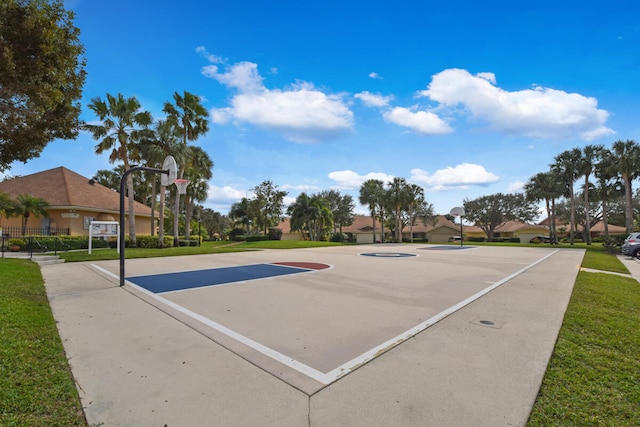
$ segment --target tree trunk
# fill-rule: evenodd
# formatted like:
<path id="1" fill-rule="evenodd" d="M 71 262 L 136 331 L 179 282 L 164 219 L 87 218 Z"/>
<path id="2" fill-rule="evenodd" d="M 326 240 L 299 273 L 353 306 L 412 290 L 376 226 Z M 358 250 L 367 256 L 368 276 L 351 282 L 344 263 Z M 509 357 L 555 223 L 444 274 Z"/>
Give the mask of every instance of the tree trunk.
<path id="1" fill-rule="evenodd" d="M 135 218 L 134 203 L 134 199 L 133 178 L 131 174 L 127 178 L 128 207 L 129 209 L 129 231 L 130 247 L 136 247 L 136 239 Z"/>
<path id="2" fill-rule="evenodd" d="M 587 245 L 592 245 L 591 237 L 591 233 L 590 229 L 591 229 L 589 209 L 589 182 L 588 177 L 589 177 L 588 173 L 585 177 L 585 187 L 584 191 L 585 209 L 585 220 L 584 237 L 586 237 L 586 241 Z"/>
<path id="3" fill-rule="evenodd" d="M 625 190 L 626 212 L 625 216 L 626 224 L 626 229 L 627 235 L 633 231 L 633 212 L 632 193 L 632 189 L 631 180 L 629 174 L 623 174 L 623 178 L 625 186 Z"/>

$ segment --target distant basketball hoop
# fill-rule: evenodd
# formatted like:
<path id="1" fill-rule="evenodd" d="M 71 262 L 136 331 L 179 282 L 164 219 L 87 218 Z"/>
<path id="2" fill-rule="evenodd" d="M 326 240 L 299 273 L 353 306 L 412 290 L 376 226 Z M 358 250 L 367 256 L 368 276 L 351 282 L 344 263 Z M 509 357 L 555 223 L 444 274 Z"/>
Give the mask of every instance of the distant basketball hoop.
<path id="1" fill-rule="evenodd" d="M 178 192 L 179 195 L 183 195 L 186 194 L 186 190 L 190 182 L 190 180 L 186 179 L 175 179 L 174 182 L 177 188 Z"/>

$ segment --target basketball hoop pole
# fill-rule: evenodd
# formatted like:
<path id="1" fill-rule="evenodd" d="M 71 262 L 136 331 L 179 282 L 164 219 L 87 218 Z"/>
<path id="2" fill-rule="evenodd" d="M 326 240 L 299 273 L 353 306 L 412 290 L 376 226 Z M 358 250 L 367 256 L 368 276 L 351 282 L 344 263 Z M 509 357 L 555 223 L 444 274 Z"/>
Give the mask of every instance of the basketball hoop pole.
<path id="1" fill-rule="evenodd" d="M 143 171 L 152 172 L 169 175 L 170 170 L 166 170 L 144 167 L 138 166 L 136 167 L 132 167 L 123 174 L 120 181 L 120 211 L 119 226 L 120 262 L 119 286 L 124 286 L 125 268 L 125 250 L 124 227 L 124 218 L 125 214 L 124 203 L 124 185 L 128 176 L 132 173 L 138 171 Z M 133 197 L 133 195 L 129 195 L 129 197 Z"/>

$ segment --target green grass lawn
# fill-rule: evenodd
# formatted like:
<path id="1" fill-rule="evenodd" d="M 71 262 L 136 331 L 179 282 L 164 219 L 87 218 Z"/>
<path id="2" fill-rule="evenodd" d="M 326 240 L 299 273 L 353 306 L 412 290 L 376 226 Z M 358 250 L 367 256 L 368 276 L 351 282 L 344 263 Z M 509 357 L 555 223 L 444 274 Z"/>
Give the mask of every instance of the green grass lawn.
<path id="1" fill-rule="evenodd" d="M 85 419 L 64 351 L 45 292 L 43 280 L 38 265 L 30 261 L 13 259 L 0 259 L 0 426 L 86 426 Z"/>
<path id="2" fill-rule="evenodd" d="M 125 258 L 128 259 L 205 254 L 225 253 L 266 249 L 288 249 L 333 246 L 340 245 L 344 245 L 343 243 L 298 241 L 292 241 L 275 240 L 271 241 L 243 242 L 205 242 L 199 247 L 194 246 L 190 247 L 173 247 L 160 249 L 130 248 L 125 248 Z M 58 255 L 67 262 L 110 260 L 119 259 L 120 256 L 116 249 L 94 249 L 90 255 L 87 250 L 64 252 L 58 252 Z"/>
<path id="3" fill-rule="evenodd" d="M 635 279 L 601 273 L 579 272 L 572 295 L 556 345 L 544 378 L 542 386 L 530 417 L 528 426 L 623 426 L 640 425 L 640 285 Z M 622 272 L 626 269 L 616 257 L 602 252 L 586 252 L 584 267 L 593 268 L 599 266 L 611 271 Z"/>
<path id="4" fill-rule="evenodd" d="M 604 426 L 637 425 L 640 417 L 640 286 L 635 279 L 602 273 L 579 272 L 558 340 L 529 421 L 528 426 L 585 425 Z M 0 426 L 86 426 L 80 403 L 47 299 L 41 274 L 36 264 L 26 260 L 0 259 Z M 230 245 L 226 242 L 193 247 L 159 249 L 126 249 L 127 257 L 140 257 L 215 253 L 241 250 L 278 249 L 336 245 L 331 243 L 273 241 L 244 243 Z M 587 248 L 582 267 L 619 272 L 628 272 L 617 258 L 595 245 Z M 81 261 L 119 258 L 115 250 L 96 250 L 90 257 L 85 251 L 62 254 L 70 260 Z"/>

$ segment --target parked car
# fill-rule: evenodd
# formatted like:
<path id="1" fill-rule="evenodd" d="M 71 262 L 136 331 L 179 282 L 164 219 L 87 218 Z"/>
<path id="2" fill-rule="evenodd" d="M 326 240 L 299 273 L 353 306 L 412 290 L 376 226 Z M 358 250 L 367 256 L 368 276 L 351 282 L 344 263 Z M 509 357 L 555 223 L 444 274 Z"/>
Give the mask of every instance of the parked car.
<path id="1" fill-rule="evenodd" d="M 640 232 L 636 232 L 630 234 L 625 240 L 622 246 L 622 254 L 633 257 L 640 257 Z"/>
<path id="2" fill-rule="evenodd" d="M 462 241 L 462 238 L 459 236 L 451 236 L 450 238 L 449 236 L 448 242 L 458 242 Z"/>

